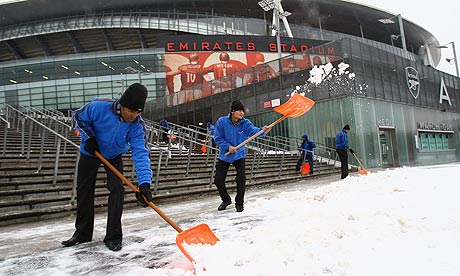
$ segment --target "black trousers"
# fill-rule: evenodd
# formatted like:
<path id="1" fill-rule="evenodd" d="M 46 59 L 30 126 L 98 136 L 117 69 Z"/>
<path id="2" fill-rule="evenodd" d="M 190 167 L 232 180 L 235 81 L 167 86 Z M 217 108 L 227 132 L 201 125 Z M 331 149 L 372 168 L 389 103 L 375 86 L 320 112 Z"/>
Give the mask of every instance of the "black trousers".
<path id="1" fill-rule="evenodd" d="M 82 239 L 91 240 L 94 228 L 94 210 L 95 188 L 97 173 L 102 161 L 96 157 L 93 157 L 82 154 L 81 155 L 78 165 L 77 188 L 77 214 L 75 226 L 76 230 L 74 235 Z M 122 241 L 122 232 L 121 221 L 124 199 L 124 189 L 122 181 L 107 167 L 104 165 L 107 176 L 107 181 L 106 188 L 110 191 L 108 201 L 108 213 L 105 240 L 113 240 Z M 115 158 L 108 161 L 123 174 L 123 164 L 121 154 Z"/>
<path id="2" fill-rule="evenodd" d="M 336 149 L 337 152 L 339 156 L 341 163 L 341 179 L 343 179 L 347 177 L 348 175 L 348 156 L 347 149 Z"/>
<path id="3" fill-rule="evenodd" d="M 231 202 L 231 199 L 227 191 L 225 182 L 230 163 L 228 163 L 219 159 L 216 164 L 216 172 L 214 182 L 219 192 L 219 194 L 223 202 Z M 246 180 L 245 171 L 245 158 L 237 160 L 233 162 L 237 172 L 235 180 L 237 185 L 237 193 L 235 199 L 235 203 L 239 205 L 243 205 L 244 201 L 245 187 Z"/>

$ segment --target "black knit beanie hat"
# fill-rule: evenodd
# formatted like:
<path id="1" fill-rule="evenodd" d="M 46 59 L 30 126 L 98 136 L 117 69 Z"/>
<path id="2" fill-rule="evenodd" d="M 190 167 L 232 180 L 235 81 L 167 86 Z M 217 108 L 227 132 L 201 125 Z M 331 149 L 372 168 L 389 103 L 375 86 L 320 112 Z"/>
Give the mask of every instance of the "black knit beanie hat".
<path id="1" fill-rule="evenodd" d="M 142 112 L 144 108 L 148 92 L 147 93 L 147 88 L 143 85 L 138 83 L 134 83 L 127 88 L 121 97 L 119 101 L 121 105 L 135 111 Z"/>
<path id="2" fill-rule="evenodd" d="M 238 100 L 236 100 L 232 102 L 231 107 L 231 112 L 235 111 L 242 110 L 244 111 L 244 107 L 242 103 Z"/>
<path id="3" fill-rule="evenodd" d="M 350 130 L 350 127 L 347 123 L 343 128 L 343 129 L 348 130 Z"/>

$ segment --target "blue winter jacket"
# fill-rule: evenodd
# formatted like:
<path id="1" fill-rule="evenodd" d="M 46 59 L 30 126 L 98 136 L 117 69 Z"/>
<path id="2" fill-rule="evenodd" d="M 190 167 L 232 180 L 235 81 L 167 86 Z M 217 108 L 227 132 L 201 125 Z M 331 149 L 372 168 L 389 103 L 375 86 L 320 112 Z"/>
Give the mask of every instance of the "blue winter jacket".
<path id="1" fill-rule="evenodd" d="M 305 156 L 305 153 L 307 157 L 309 157 L 313 155 L 313 149 L 317 147 L 316 146 L 314 142 L 308 139 L 309 140 L 304 140 L 300 146 L 300 148 L 302 156 Z"/>
<path id="2" fill-rule="evenodd" d="M 208 129 L 208 133 L 211 135 L 214 135 L 215 130 L 215 126 L 211 124 Z"/>
<path id="3" fill-rule="evenodd" d="M 80 152 L 86 155 L 94 156 L 85 150 L 84 146 L 87 139 L 94 137 L 97 141 L 100 152 L 106 159 L 112 159 L 127 152 L 131 146 L 132 152 L 132 159 L 133 159 L 139 184 L 151 183 L 152 179 L 152 173 L 150 165 L 149 151 L 144 122 L 139 115 L 133 123 L 125 122 L 121 116 L 119 102 L 111 99 L 102 99 L 96 98 L 96 99 L 80 108 L 74 112 L 74 119 L 77 125 L 76 128 L 80 130 L 81 135 Z"/>
<path id="4" fill-rule="evenodd" d="M 161 120 L 160 123 L 161 128 L 165 131 L 166 131 L 166 132 L 170 130 L 170 126 L 168 121 L 164 120 Z"/>
<path id="5" fill-rule="evenodd" d="M 347 149 L 349 148 L 348 141 L 348 136 L 347 132 L 343 129 L 336 135 L 336 149 Z"/>
<path id="6" fill-rule="evenodd" d="M 251 136 L 263 129 L 261 128 L 255 127 L 251 121 L 245 118 L 241 119 L 235 126 L 231 120 L 231 115 L 227 116 L 223 116 L 218 119 L 215 126 L 214 141 L 218 145 L 220 150 L 219 155 L 219 159 L 226 162 L 231 163 L 235 161 L 246 157 L 246 147 L 244 146 L 240 147 L 235 153 L 230 154 L 226 156 L 224 154 L 228 152 L 229 146 L 237 146 Z M 259 137 L 262 137 L 266 135 L 266 133 L 262 133 Z"/>

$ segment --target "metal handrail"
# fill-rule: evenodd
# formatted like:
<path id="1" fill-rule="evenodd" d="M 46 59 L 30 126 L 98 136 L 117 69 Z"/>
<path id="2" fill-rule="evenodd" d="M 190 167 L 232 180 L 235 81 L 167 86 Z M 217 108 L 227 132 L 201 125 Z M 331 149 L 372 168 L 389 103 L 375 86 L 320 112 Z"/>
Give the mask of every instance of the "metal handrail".
<path id="1" fill-rule="evenodd" d="M 22 135 L 26 131 L 24 130 L 25 120 L 26 119 L 36 124 L 42 128 L 42 139 L 40 149 L 39 162 L 37 172 L 38 174 L 41 170 L 43 158 L 44 138 L 45 131 L 49 132 L 57 137 L 58 137 L 56 153 L 54 169 L 53 178 L 53 186 L 56 186 L 57 182 L 57 177 L 59 164 L 61 139 L 79 149 L 79 146 L 71 140 L 50 128 L 45 125 L 32 117 L 24 113 L 10 105 L 6 104 L 7 109 L 12 111 L 23 117 L 22 122 L 23 122 Z M 30 144 L 29 142 L 28 158 L 30 153 Z M 74 174 L 74 183 L 76 183 L 76 174 Z M 31 137 L 31 133 L 29 133 L 29 137 Z M 78 164 L 77 162 L 76 167 L 77 169 Z"/>
<path id="2" fill-rule="evenodd" d="M 64 127 L 68 128 L 69 130 L 73 127 L 72 126 L 55 118 L 55 117 L 46 113 L 50 110 L 45 109 L 42 109 L 40 110 L 36 108 L 32 107 L 23 107 L 27 110 L 30 110 L 34 112 L 37 112 L 49 119 L 52 120 L 58 124 L 59 124 Z M 64 118 L 63 114 L 58 116 L 62 116 L 62 118 Z M 46 111 L 44 112 L 43 110 L 44 110 Z"/>
<path id="3" fill-rule="evenodd" d="M 5 124 L 5 126 L 3 138 L 3 151 L 2 155 L 5 156 L 6 152 L 7 137 L 8 133 L 7 129 L 11 128 L 10 127 L 10 122 L 3 117 L 3 115 L 0 115 L 0 120 L 4 122 Z"/>

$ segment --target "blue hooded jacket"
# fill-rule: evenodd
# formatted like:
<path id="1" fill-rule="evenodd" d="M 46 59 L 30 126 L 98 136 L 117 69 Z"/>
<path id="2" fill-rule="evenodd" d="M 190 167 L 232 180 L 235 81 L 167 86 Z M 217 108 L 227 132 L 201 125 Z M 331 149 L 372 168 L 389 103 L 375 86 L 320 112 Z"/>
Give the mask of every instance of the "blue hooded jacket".
<path id="1" fill-rule="evenodd" d="M 74 119 L 77 125 L 76 128 L 80 131 L 81 135 L 80 152 L 89 156 L 94 156 L 86 151 L 84 147 L 86 140 L 92 137 L 96 139 L 101 155 L 108 159 L 112 159 L 127 152 L 131 146 L 132 152 L 132 156 L 137 174 L 138 184 L 151 183 L 152 179 L 152 173 L 150 165 L 149 151 L 144 122 L 139 115 L 133 123 L 125 122 L 121 116 L 119 102 L 111 99 L 102 99 L 96 98 L 96 99 L 80 108 L 74 112 Z"/>
<path id="2" fill-rule="evenodd" d="M 167 132 L 168 130 L 169 132 L 170 128 L 169 122 L 164 119 L 160 121 L 160 125 L 163 130 Z"/>
<path id="3" fill-rule="evenodd" d="M 208 130 L 208 132 L 210 135 L 214 135 L 215 130 L 215 126 L 211 124 L 210 123 Z"/>
<path id="4" fill-rule="evenodd" d="M 305 156 L 305 153 L 307 157 L 309 157 L 313 155 L 313 149 L 317 147 L 316 146 L 314 142 L 308 139 L 305 139 L 300 146 L 300 148 L 302 156 Z"/>
<path id="5" fill-rule="evenodd" d="M 214 138 L 215 143 L 218 145 L 220 150 L 219 155 L 219 159 L 226 162 L 231 163 L 235 161 L 246 157 L 246 147 L 244 146 L 240 147 L 235 153 L 230 154 L 226 156 L 224 154 L 228 152 L 229 146 L 237 146 L 251 136 L 263 129 L 255 127 L 251 121 L 243 117 L 235 126 L 231 120 L 231 114 L 228 116 L 224 116 L 219 118 L 216 123 L 215 127 Z M 262 137 L 266 135 L 266 133 L 262 133 L 259 137 Z"/>
<path id="6" fill-rule="evenodd" d="M 336 135 L 336 149 L 347 149 L 349 148 L 348 141 L 348 136 L 347 132 L 343 129 Z"/>

